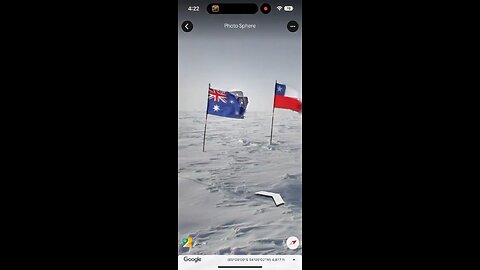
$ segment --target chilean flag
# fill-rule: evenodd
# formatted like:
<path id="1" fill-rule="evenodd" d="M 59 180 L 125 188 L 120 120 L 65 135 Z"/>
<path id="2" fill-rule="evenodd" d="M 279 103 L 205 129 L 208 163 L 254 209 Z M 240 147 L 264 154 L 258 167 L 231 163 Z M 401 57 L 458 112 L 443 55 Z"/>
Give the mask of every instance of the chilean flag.
<path id="1" fill-rule="evenodd" d="M 287 89 L 286 85 L 277 83 L 276 82 L 275 87 L 274 108 L 278 108 L 289 109 L 294 111 L 301 112 L 302 108 L 302 105 L 298 92 L 292 89 Z"/>

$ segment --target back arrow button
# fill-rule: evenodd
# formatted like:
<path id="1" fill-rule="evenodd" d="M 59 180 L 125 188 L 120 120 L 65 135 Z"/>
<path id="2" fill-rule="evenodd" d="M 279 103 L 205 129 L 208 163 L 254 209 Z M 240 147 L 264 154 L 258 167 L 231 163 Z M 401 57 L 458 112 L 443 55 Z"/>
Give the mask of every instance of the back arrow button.
<path id="1" fill-rule="evenodd" d="M 182 30 L 185 32 L 189 32 L 193 30 L 193 23 L 189 21 L 184 21 L 182 24 Z"/>

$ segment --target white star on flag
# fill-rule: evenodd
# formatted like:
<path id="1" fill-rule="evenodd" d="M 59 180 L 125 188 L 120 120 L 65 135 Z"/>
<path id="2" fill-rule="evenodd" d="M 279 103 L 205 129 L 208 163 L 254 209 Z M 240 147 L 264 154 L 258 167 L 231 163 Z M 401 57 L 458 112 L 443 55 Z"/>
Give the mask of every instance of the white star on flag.
<path id="1" fill-rule="evenodd" d="M 278 92 L 281 92 L 282 90 L 281 86 L 278 86 L 277 89 Z"/>
<path id="2" fill-rule="evenodd" d="M 214 105 L 213 108 L 214 111 L 219 111 L 220 109 L 218 105 Z"/>

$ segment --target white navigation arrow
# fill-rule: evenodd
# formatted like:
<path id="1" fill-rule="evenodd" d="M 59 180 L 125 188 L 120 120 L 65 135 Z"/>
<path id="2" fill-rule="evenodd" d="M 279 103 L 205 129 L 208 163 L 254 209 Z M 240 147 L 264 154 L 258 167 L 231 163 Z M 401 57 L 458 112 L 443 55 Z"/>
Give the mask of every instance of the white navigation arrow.
<path id="1" fill-rule="evenodd" d="M 281 194 L 275 193 L 264 191 L 260 191 L 255 193 L 257 195 L 272 197 L 277 207 L 285 203 L 280 195 Z"/>
<path id="2" fill-rule="evenodd" d="M 189 23 L 185 24 L 185 27 L 188 31 L 189 29 L 188 28 L 188 24 Z"/>

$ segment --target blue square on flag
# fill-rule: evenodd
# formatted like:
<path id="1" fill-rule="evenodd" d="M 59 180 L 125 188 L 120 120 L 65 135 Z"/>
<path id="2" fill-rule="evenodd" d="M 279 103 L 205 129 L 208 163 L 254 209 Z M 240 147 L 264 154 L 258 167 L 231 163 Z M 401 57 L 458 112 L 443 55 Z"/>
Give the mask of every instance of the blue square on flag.
<path id="1" fill-rule="evenodd" d="M 284 96 L 285 94 L 286 89 L 286 85 L 284 84 L 282 84 L 276 83 L 276 89 L 275 94 L 278 95 Z"/>
<path id="2" fill-rule="evenodd" d="M 248 102 L 248 98 L 243 96 L 243 94 L 241 91 L 237 91 L 231 92 L 218 90 L 209 88 L 209 92 L 208 103 L 208 108 L 207 113 L 209 114 L 226 117 L 234 118 L 238 118 L 242 119 L 244 116 Z"/>

